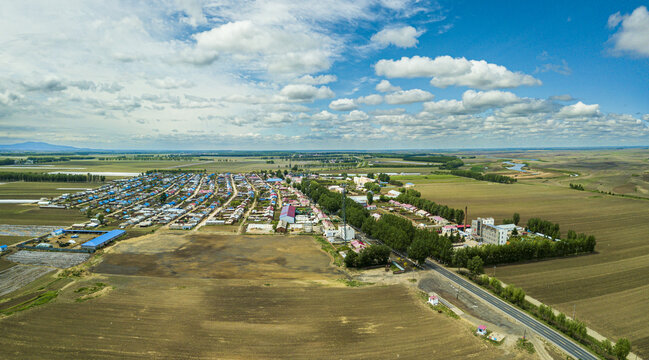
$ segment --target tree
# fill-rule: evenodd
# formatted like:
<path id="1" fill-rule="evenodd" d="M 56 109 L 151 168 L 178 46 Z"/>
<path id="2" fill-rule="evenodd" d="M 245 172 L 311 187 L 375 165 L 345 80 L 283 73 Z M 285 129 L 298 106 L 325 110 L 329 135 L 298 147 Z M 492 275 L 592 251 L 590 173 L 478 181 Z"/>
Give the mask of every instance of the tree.
<path id="1" fill-rule="evenodd" d="M 358 259 L 358 255 L 356 252 L 349 250 L 346 255 L 345 260 L 344 258 L 345 266 L 349 268 L 356 267 L 357 267 Z"/>
<path id="2" fill-rule="evenodd" d="M 520 221 L 520 214 L 518 213 L 514 213 L 512 219 L 513 219 L 513 223 L 516 225 L 518 225 Z"/>
<path id="3" fill-rule="evenodd" d="M 104 221 L 104 215 L 105 214 L 101 213 L 97 216 L 97 218 L 102 225 Z"/>
<path id="4" fill-rule="evenodd" d="M 617 342 L 614 347 L 614 352 L 618 360 L 625 360 L 627 357 L 630 351 L 631 347 L 630 341 L 628 339 L 624 338 L 620 338 Z"/>
<path id="5" fill-rule="evenodd" d="M 164 192 L 160 195 L 159 200 L 161 204 L 165 204 L 167 199 L 167 194 L 168 193 Z"/>
<path id="6" fill-rule="evenodd" d="M 432 252 L 432 247 L 430 243 L 424 237 L 420 237 L 415 239 L 408 248 L 407 252 L 409 257 L 417 261 L 420 265 L 424 263 L 426 259 Z"/>
<path id="7" fill-rule="evenodd" d="M 291 179 L 290 178 L 286 178 L 285 180 L 287 184 L 290 184 L 291 183 Z"/>
<path id="8" fill-rule="evenodd" d="M 467 261 L 467 267 L 472 274 L 477 275 L 483 273 L 483 267 L 484 263 L 482 259 L 478 256 L 477 255 Z"/>
<path id="9" fill-rule="evenodd" d="M 373 201 L 373 196 L 374 196 L 372 192 L 370 191 L 368 191 L 367 196 L 367 203 L 368 205 L 372 205 Z"/>
<path id="10" fill-rule="evenodd" d="M 371 179 L 374 179 L 374 173 L 371 172 L 367 174 L 367 177 Z"/>

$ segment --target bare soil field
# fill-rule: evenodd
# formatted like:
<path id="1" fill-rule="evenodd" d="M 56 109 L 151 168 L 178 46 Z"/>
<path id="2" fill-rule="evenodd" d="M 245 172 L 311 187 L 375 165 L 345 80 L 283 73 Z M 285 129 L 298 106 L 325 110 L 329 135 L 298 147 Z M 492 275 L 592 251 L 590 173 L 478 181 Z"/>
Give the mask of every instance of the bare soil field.
<path id="1" fill-rule="evenodd" d="M 142 242 L 139 238 L 121 242 L 110 250 L 103 256 L 103 260 L 93 271 L 100 273 L 148 276 L 168 276 L 231 279 L 328 279 L 340 278 L 343 274 L 339 270 L 328 266 L 331 260 L 322 254 L 319 248 L 310 236 L 275 236 L 213 235 L 196 233 L 177 235 L 170 233 L 156 234 L 145 236 Z"/>
<path id="2" fill-rule="evenodd" d="M 251 359 L 255 358 L 346 359 L 430 358 L 449 359 L 518 359 L 521 355 L 508 353 L 474 336 L 468 323 L 432 311 L 412 290 L 402 285 L 347 287 L 339 280 L 344 274 L 330 265 L 331 259 L 310 236 L 256 236 L 214 235 L 198 233 L 178 235 L 162 232 L 120 242 L 106 251 L 93 273 L 62 288 L 53 302 L 0 319 L 0 346 L 6 359 L 77 359 L 127 359 L 144 358 L 177 359 Z M 99 282 L 106 284 L 111 290 L 97 293 L 98 297 L 81 301 L 79 291 Z"/>
<path id="3" fill-rule="evenodd" d="M 30 283 L 36 279 L 54 270 L 52 267 L 39 266 L 17 265 L 0 272 L 0 296 L 10 293 Z"/>
<path id="4" fill-rule="evenodd" d="M 571 316 L 575 303 L 577 317 L 598 332 L 615 340 L 623 336 L 629 337 L 639 355 L 649 355 L 649 336 L 646 331 L 649 316 L 646 311 L 649 307 L 649 260 L 649 243 L 646 238 L 649 231 L 649 201 L 573 190 L 547 184 L 542 181 L 525 182 L 510 185 L 482 182 L 468 179 L 463 182 L 417 184 L 416 188 L 425 198 L 457 208 L 468 206 L 469 219 L 488 216 L 494 217 L 497 224 L 517 211 L 521 216 L 521 224 L 531 217 L 538 217 L 559 223 L 564 234 L 570 229 L 595 235 L 597 239 L 597 254 L 498 267 L 496 276 L 505 282 L 523 287 L 528 294 Z M 490 275 L 494 269 L 486 269 Z"/>
<path id="5" fill-rule="evenodd" d="M 503 358 L 499 349 L 474 337 L 464 323 L 434 312 L 415 302 L 410 292 L 402 286 L 352 288 L 305 285 L 285 281 L 270 286 L 233 283 L 229 280 L 184 279 L 118 276 L 107 276 L 105 281 L 115 288 L 106 295 L 81 303 L 73 302 L 72 286 L 52 303 L 5 319 L 0 324 L 3 334 L 0 343 L 7 358 L 24 358 L 27 347 L 31 359 L 91 358 L 96 359 L 117 358 L 248 359 L 305 358 L 340 359 L 423 358 L 492 359 Z"/>

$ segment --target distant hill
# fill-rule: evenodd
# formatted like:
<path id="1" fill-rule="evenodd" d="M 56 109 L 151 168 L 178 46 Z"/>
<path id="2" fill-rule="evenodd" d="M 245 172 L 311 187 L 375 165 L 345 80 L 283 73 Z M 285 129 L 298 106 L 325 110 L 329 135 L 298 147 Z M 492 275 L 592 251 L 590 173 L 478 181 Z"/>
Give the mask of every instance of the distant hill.
<path id="1" fill-rule="evenodd" d="M 0 152 L 69 152 L 90 151 L 94 149 L 81 148 L 73 147 L 74 146 L 55 145 L 43 142 L 24 142 L 22 143 L 13 144 L 5 145 L 0 145 Z"/>

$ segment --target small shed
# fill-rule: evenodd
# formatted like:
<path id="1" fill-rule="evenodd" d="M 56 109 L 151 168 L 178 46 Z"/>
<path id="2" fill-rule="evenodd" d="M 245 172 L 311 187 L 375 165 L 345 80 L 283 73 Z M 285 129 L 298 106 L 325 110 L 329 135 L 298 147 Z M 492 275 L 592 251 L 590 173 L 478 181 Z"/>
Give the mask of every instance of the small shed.
<path id="1" fill-rule="evenodd" d="M 428 303 L 434 306 L 438 305 L 439 303 L 439 298 L 435 295 L 431 295 L 430 297 L 429 295 Z"/>
<path id="2" fill-rule="evenodd" d="M 487 334 L 487 329 L 485 325 L 479 325 L 476 332 L 479 335 L 486 336 Z"/>

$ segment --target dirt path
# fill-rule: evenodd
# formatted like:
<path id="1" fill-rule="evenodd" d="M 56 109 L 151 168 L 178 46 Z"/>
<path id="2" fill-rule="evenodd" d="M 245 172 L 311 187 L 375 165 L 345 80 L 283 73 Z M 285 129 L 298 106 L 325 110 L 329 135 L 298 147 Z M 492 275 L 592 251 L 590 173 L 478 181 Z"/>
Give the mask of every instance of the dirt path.
<path id="1" fill-rule="evenodd" d="M 234 182 L 232 175 L 230 175 L 230 179 L 233 189 L 233 193 L 227 201 L 221 206 L 213 211 L 210 215 L 205 218 L 196 226 L 190 231 L 195 232 L 199 229 L 204 226 L 207 221 L 210 220 L 219 213 L 237 196 L 238 192 L 238 191 Z"/>

